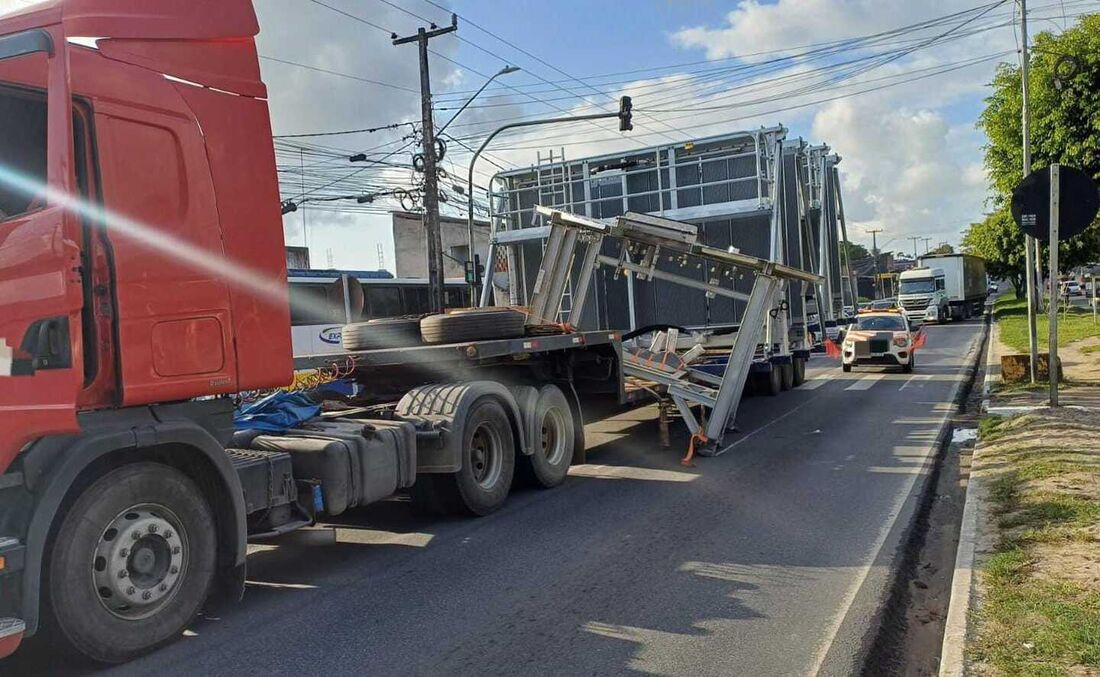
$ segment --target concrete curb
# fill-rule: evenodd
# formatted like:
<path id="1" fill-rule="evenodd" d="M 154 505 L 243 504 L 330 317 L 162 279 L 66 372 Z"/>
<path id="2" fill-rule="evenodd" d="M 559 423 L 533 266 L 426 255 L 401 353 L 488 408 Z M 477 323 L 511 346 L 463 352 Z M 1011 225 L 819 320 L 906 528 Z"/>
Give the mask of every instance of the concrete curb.
<path id="1" fill-rule="evenodd" d="M 955 564 L 940 656 L 939 677 L 962 677 L 965 673 L 965 661 L 964 652 L 967 635 L 970 603 L 974 592 L 974 565 L 978 527 L 978 506 L 985 490 L 979 477 L 974 476 L 972 469 L 967 482 L 967 489 L 960 529 Z M 982 412 L 987 412 L 997 359 L 994 348 L 997 344 L 998 325 L 991 321 L 986 347 L 986 373 L 983 386 Z"/>

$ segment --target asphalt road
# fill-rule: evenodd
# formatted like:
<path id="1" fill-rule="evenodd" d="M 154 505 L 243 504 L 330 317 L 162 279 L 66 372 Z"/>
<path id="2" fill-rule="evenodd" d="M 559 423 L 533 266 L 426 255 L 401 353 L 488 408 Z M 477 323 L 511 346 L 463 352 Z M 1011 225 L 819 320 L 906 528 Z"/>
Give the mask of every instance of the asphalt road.
<path id="1" fill-rule="evenodd" d="M 755 397 L 744 400 L 737 420 L 742 430 L 723 457 L 699 459 L 693 468 L 679 465 L 687 436 L 673 437 L 673 449 L 659 449 L 653 407 L 615 415 L 589 426 L 590 465 L 574 467 L 566 484 L 553 491 L 520 491 L 497 513 L 487 518 L 428 521 L 413 518 L 398 500 L 342 516 L 332 542 L 324 531 L 256 549 L 250 556 L 248 590 L 244 602 L 199 620 L 181 641 L 139 661 L 101 674 L 121 675 L 424 674 L 602 674 L 780 675 L 847 672 L 877 607 L 900 537 L 915 508 L 916 489 L 929 471 L 932 448 L 969 348 L 980 334 L 979 321 L 928 327 L 928 340 L 912 376 L 868 368 L 846 374 L 824 357 L 813 359 L 805 386 L 775 398 Z M 66 673 L 42 645 L 30 647 L 0 668 L 22 674 Z"/>

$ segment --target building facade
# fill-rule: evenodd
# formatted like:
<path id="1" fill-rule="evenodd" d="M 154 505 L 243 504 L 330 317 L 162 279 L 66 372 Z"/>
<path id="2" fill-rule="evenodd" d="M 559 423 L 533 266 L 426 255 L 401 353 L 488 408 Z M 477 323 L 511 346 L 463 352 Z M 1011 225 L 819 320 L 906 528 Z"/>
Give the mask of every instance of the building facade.
<path id="1" fill-rule="evenodd" d="M 428 244 L 422 214 L 415 212 L 396 211 L 391 213 L 395 258 L 395 270 L 397 278 L 428 278 Z M 464 265 L 470 258 L 468 239 L 468 229 L 466 220 L 440 215 L 440 225 L 444 264 L 444 278 L 449 279 L 462 279 L 465 273 Z M 488 246 L 488 223 L 484 221 L 475 221 L 475 253 L 485 265 Z"/>

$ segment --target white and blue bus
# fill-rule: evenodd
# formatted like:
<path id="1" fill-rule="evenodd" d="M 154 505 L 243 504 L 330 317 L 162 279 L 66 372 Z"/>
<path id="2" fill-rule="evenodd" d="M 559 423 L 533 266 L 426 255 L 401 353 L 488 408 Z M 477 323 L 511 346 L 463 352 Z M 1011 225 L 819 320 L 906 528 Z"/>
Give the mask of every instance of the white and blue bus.
<path id="1" fill-rule="evenodd" d="M 291 315 L 293 352 L 295 356 L 341 352 L 341 332 L 345 319 L 343 309 L 335 307 L 328 301 L 328 290 L 345 274 L 358 279 L 364 291 L 364 306 L 362 314 L 352 321 L 363 321 L 379 318 L 430 313 L 428 281 L 422 278 L 395 278 L 389 271 L 325 270 L 289 269 L 288 273 Z M 447 279 L 445 283 L 445 308 L 467 307 L 469 303 L 468 287 L 462 279 Z"/>

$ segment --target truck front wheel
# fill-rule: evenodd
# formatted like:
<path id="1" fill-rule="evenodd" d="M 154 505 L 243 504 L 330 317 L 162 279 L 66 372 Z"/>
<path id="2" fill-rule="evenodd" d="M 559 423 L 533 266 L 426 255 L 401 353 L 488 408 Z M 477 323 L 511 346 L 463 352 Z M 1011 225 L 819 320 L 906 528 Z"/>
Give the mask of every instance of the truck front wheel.
<path id="1" fill-rule="evenodd" d="M 64 643 L 90 659 L 104 663 L 124 662 L 176 639 L 202 607 L 214 578 L 216 546 L 215 524 L 208 502 L 193 481 L 176 469 L 159 463 L 144 462 L 128 465 L 105 474 L 86 488 L 68 509 L 52 541 L 47 562 L 47 607 L 53 630 Z"/>

